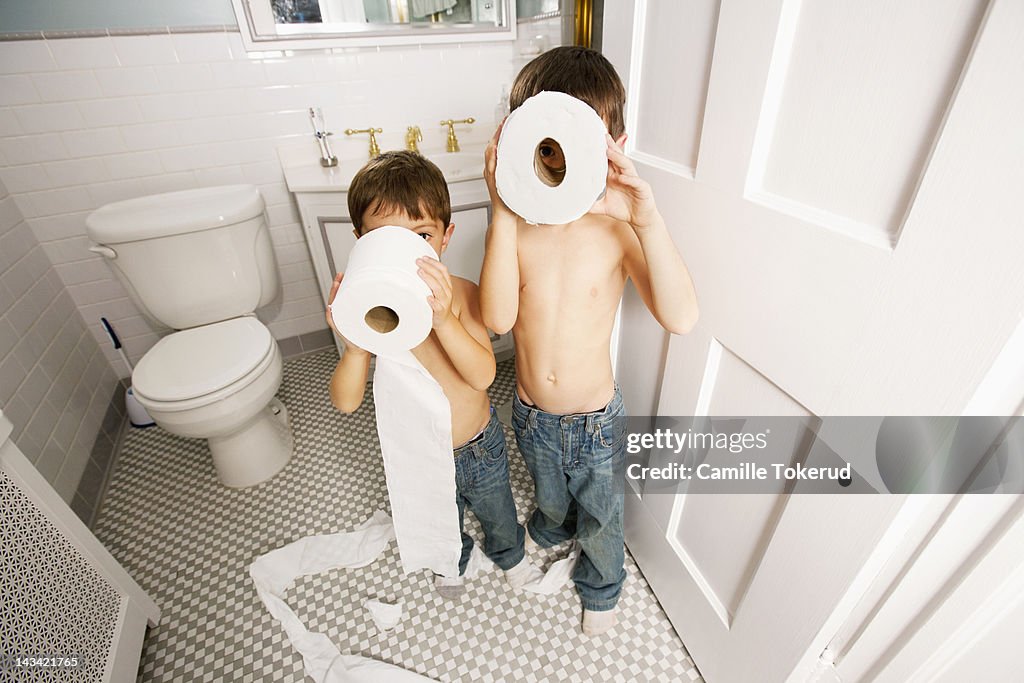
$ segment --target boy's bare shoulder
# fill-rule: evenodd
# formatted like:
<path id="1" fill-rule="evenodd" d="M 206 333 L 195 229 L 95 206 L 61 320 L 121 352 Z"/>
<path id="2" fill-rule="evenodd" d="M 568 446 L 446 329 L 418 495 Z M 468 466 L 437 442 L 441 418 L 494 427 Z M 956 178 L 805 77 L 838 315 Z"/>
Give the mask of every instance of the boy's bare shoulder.
<path id="1" fill-rule="evenodd" d="M 453 288 L 457 288 L 466 293 L 474 292 L 478 291 L 478 286 L 475 282 L 459 276 L 451 275 L 451 279 L 453 284 Z"/>
<path id="2" fill-rule="evenodd" d="M 623 231 L 634 232 L 628 222 L 622 221 L 607 215 L 587 213 L 576 222 L 591 228 L 596 228 L 618 233 Z"/>
<path id="3" fill-rule="evenodd" d="M 467 279 L 451 275 L 453 294 L 453 313 L 467 328 L 472 334 L 474 330 L 485 330 L 481 311 L 479 289 L 477 284 Z"/>
<path id="4" fill-rule="evenodd" d="M 572 226 L 579 236 L 585 236 L 589 243 L 600 249 L 626 250 L 631 247 L 632 242 L 636 241 L 635 232 L 629 223 L 604 215 L 588 213 L 573 222 Z"/>
<path id="5" fill-rule="evenodd" d="M 453 297 L 461 308 L 465 305 L 477 302 L 479 298 L 479 288 L 477 284 L 470 280 L 458 276 L 452 275 L 451 277 L 453 292 Z"/>

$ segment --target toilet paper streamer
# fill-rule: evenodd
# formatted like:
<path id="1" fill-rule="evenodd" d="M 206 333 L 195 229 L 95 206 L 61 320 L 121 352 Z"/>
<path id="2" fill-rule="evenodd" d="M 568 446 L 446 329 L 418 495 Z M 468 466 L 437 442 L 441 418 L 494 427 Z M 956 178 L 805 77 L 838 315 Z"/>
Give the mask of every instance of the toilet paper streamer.
<path id="1" fill-rule="evenodd" d="M 528 99 L 506 118 L 498 143 L 495 181 L 498 194 L 510 209 L 531 224 L 561 224 L 570 222 L 584 216 L 604 191 L 607 177 L 606 126 L 594 109 L 582 101 L 563 93 L 544 91 Z M 558 186 L 550 186 L 541 179 L 535 167 L 538 145 L 548 137 L 561 146 L 565 162 L 565 175 Z"/>
<path id="2" fill-rule="evenodd" d="M 302 657 L 306 674 L 317 683 L 423 683 L 433 680 L 396 666 L 357 655 L 342 655 L 328 635 L 309 631 L 284 600 L 284 595 L 297 578 L 341 567 L 352 568 L 366 566 L 378 558 L 396 533 L 391 520 L 383 511 L 378 511 L 353 532 L 306 537 L 261 556 L 250 567 L 250 574 L 260 598 L 271 615 L 280 622 L 292 644 Z"/>
<path id="3" fill-rule="evenodd" d="M 380 632 L 386 632 L 395 628 L 401 620 L 403 616 L 403 606 L 401 601 L 393 604 L 373 599 L 370 599 L 363 602 L 364 608 L 370 613 L 371 617 Z"/>
<path id="4" fill-rule="evenodd" d="M 416 258 L 437 256 L 420 236 L 402 227 L 387 226 L 374 229 L 358 239 L 351 252 L 345 274 L 331 310 L 338 331 L 352 343 L 376 355 L 373 390 L 379 440 L 401 562 L 406 573 L 425 568 L 449 577 L 457 576 L 461 545 L 456 498 L 450 405 L 440 386 L 410 352 L 430 334 L 433 316 L 426 298 L 432 293 L 417 272 Z"/>
<path id="5" fill-rule="evenodd" d="M 279 621 L 294 648 L 302 656 L 306 674 L 317 683 L 424 683 L 430 679 L 387 663 L 356 655 L 342 654 L 326 634 L 309 631 L 283 598 L 298 578 L 340 568 L 355 568 L 367 566 L 379 558 L 396 533 L 391 518 L 382 511 L 377 511 L 354 531 L 305 537 L 258 557 L 250 567 L 249 572 L 261 600 L 273 618 Z M 523 588 L 534 593 L 552 594 L 561 590 L 570 583 L 572 569 L 579 555 L 578 544 L 574 543 L 569 556 L 554 563 L 545 576 L 539 576 Z M 401 603 L 389 605 L 368 599 L 363 603 L 379 629 L 396 627 L 401 618 Z M 466 572 L 466 578 L 470 579 L 485 571 L 493 571 L 493 565 L 475 545 Z"/>

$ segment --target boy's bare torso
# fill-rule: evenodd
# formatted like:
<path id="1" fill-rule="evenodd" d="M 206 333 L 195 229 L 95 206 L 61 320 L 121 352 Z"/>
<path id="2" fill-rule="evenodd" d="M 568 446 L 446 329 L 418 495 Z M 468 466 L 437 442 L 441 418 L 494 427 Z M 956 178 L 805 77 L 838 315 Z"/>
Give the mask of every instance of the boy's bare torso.
<path id="1" fill-rule="evenodd" d="M 530 225 L 520 220 L 518 228 L 518 254 L 520 285 L 518 317 L 513 329 L 516 346 L 517 388 L 521 399 L 551 413 L 567 414 L 600 410 L 612 399 L 614 384 L 610 356 L 610 340 L 615 314 L 625 285 L 624 242 L 631 230 L 628 225 L 607 217 L 589 214 L 567 225 Z"/>
<path id="2" fill-rule="evenodd" d="M 448 399 L 451 407 L 453 444 L 456 448 L 471 439 L 485 427 L 489 419 L 490 402 L 486 391 L 480 391 L 469 385 L 454 366 L 438 340 L 436 332 L 431 330 L 429 336 L 418 346 L 413 349 L 413 354 L 438 383 Z M 472 306 L 479 317 L 477 286 L 468 280 L 452 276 L 453 291 L 452 304 L 453 314 L 460 319 L 471 314 L 468 307 Z"/>

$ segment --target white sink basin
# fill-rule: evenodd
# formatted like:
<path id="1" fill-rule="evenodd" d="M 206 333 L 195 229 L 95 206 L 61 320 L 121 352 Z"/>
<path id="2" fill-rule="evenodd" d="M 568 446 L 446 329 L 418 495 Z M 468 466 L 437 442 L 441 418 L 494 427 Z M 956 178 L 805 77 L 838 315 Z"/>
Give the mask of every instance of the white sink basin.
<path id="1" fill-rule="evenodd" d="M 353 176 L 366 162 L 365 158 L 355 159 L 342 159 L 338 166 L 331 168 L 324 168 L 319 165 L 315 157 L 310 157 L 307 149 L 303 149 L 301 154 L 294 156 L 297 161 L 283 163 L 286 182 L 290 192 L 343 192 L 347 190 Z M 481 179 L 483 168 L 483 150 L 475 151 L 464 151 L 455 153 L 433 152 L 425 156 L 439 167 L 449 184 Z"/>
<path id="2" fill-rule="evenodd" d="M 459 182 L 483 178 L 483 151 L 471 152 L 437 153 L 427 155 L 428 159 L 438 166 L 449 183 Z"/>

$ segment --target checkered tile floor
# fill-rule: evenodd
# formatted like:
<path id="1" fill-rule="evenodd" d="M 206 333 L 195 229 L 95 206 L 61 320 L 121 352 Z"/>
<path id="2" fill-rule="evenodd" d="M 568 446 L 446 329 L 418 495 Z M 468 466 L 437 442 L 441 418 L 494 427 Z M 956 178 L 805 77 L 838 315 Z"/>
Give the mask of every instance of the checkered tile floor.
<path id="1" fill-rule="evenodd" d="M 218 483 L 204 441 L 177 438 L 157 428 L 129 430 L 96 527 L 98 536 L 163 610 L 160 624 L 147 632 L 139 675 L 139 681 L 304 681 L 302 662 L 258 599 L 246 569 L 257 556 L 304 536 L 350 530 L 378 509 L 389 510 L 370 396 L 356 413 L 346 416 L 333 410 L 325 390 L 338 355 L 328 351 L 288 361 L 279 397 L 290 411 L 297 449 L 292 463 L 271 481 L 246 490 L 229 490 Z M 327 633 L 343 651 L 387 661 L 441 681 L 670 682 L 700 680 L 696 669 L 631 557 L 626 557 L 628 576 L 620 602 L 619 625 L 605 637 L 586 639 L 579 633 L 580 602 L 571 586 L 549 597 L 510 590 L 495 566 L 471 582 L 461 602 L 446 602 L 436 594 L 428 571 L 403 576 L 393 543 L 379 561 L 363 569 L 334 571 L 300 580 L 285 597 L 309 629 Z M 405 618 L 394 631 L 380 635 L 361 603 L 367 598 L 404 602 Z M 521 518 L 529 511 L 532 487 L 510 429 L 506 428 L 514 492 Z M 512 398 L 515 368 L 509 360 L 501 364 L 491 397 L 497 406 Z M 558 551 L 553 549 L 531 559 L 545 567 Z M 480 530 L 470 513 L 468 531 L 479 540 Z"/>

